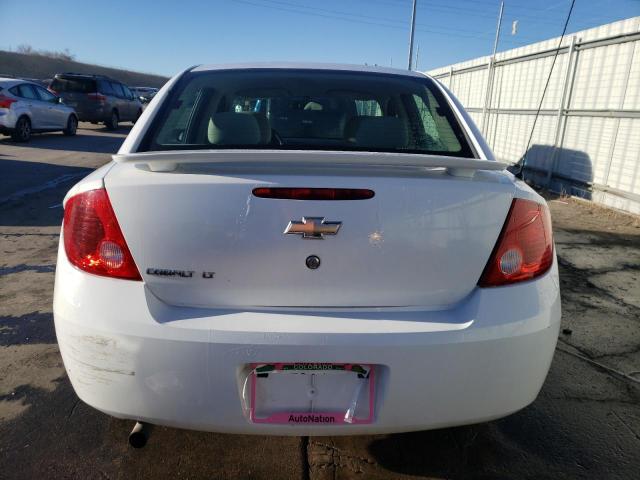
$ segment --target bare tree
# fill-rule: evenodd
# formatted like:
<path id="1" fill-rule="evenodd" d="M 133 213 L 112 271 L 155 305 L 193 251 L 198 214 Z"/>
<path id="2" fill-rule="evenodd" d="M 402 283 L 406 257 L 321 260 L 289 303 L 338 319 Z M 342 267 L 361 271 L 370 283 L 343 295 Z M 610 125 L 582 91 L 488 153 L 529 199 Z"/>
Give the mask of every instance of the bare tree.
<path id="1" fill-rule="evenodd" d="M 66 48 L 62 51 L 38 50 L 34 49 L 31 45 L 26 44 L 22 44 L 17 46 L 16 51 L 18 53 L 28 55 L 36 55 L 43 56 L 51 58 L 64 60 L 71 61 L 75 60 L 75 55 L 70 52 L 68 48 Z"/>
<path id="2" fill-rule="evenodd" d="M 34 50 L 32 46 L 27 44 L 21 44 L 17 46 L 16 50 L 18 53 L 25 54 L 34 54 Z"/>

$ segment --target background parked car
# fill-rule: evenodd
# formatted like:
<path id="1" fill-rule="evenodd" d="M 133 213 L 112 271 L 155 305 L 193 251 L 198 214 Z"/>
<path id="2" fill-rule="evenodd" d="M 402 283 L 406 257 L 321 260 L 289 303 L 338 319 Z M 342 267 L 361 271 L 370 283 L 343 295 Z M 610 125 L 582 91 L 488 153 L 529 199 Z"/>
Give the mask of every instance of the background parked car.
<path id="1" fill-rule="evenodd" d="M 155 96 L 159 89 L 151 87 L 130 87 L 130 89 L 143 103 L 147 103 Z"/>
<path id="2" fill-rule="evenodd" d="M 110 129 L 117 129 L 120 121 L 130 121 L 134 124 L 142 112 L 142 104 L 127 86 L 118 81 L 105 76 L 69 73 L 56 74 L 50 86 L 49 90 L 61 96 L 66 104 L 75 108 L 81 121 L 88 121 L 94 123 L 103 123 Z"/>
<path id="3" fill-rule="evenodd" d="M 65 135 L 75 135 L 78 123 L 78 117 L 74 109 L 62 103 L 61 99 L 38 84 L 20 79 L 0 78 L 0 133 L 11 135 L 15 141 L 29 141 L 32 132 L 63 131 Z"/>

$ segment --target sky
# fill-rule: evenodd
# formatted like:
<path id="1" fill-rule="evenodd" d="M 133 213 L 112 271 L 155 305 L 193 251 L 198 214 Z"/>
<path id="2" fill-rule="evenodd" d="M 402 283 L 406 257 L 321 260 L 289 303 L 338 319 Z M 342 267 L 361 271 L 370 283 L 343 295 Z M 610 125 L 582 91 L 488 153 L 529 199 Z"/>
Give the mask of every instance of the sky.
<path id="1" fill-rule="evenodd" d="M 380 65 L 407 68 L 409 28 L 412 0 L 174 0 L 98 1 L 84 0 L 0 0 L 0 10 L 3 18 L 0 30 L 0 50 L 13 50 L 22 43 L 43 50 L 69 50 L 79 61 L 171 76 L 185 68 L 197 64 L 257 61 L 306 61 Z M 500 0 L 418 0 L 416 22 L 417 69 L 427 70 L 488 54 L 492 52 Z M 506 0 L 498 52 L 560 35 L 572 0 Z M 567 32 L 573 32 L 634 16 L 640 16 L 640 0 L 576 0 Z M 518 20 L 517 34 L 512 35 L 512 22 Z"/>

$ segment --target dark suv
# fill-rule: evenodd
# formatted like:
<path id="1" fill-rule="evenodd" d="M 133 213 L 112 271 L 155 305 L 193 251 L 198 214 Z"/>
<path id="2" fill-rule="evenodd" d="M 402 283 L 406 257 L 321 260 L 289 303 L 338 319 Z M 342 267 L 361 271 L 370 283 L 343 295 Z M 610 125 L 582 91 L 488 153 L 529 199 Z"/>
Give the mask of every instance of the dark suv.
<path id="1" fill-rule="evenodd" d="M 142 112 L 142 104 L 127 86 L 118 81 L 105 76 L 69 73 L 55 75 L 49 87 L 50 91 L 63 98 L 65 104 L 75 109 L 80 120 L 95 123 L 103 122 L 110 129 L 116 129 L 120 121 L 130 121 L 134 124 Z"/>

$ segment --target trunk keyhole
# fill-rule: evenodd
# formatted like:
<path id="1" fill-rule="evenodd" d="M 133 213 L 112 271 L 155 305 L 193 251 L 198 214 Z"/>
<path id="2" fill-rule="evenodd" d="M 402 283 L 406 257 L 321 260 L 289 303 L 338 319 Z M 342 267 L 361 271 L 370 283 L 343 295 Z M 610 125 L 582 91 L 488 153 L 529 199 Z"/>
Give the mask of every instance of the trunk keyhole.
<path id="1" fill-rule="evenodd" d="M 321 262 L 320 258 L 315 255 L 311 255 L 306 258 L 306 266 L 310 269 L 314 270 L 318 268 L 320 266 Z"/>

